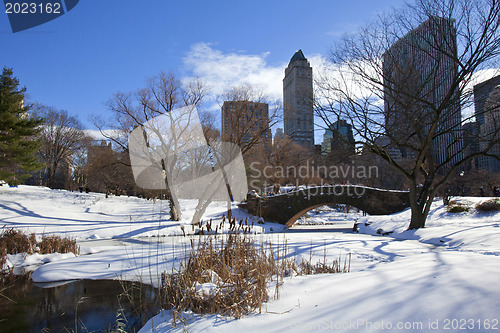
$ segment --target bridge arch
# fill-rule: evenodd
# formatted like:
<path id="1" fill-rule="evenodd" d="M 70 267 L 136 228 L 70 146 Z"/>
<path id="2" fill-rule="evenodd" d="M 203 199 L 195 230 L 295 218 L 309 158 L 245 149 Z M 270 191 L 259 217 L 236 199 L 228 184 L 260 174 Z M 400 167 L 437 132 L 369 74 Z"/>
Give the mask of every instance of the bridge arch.
<path id="1" fill-rule="evenodd" d="M 248 212 L 254 215 L 260 216 L 267 220 L 272 220 L 290 227 L 296 222 L 298 218 L 308 211 L 317 207 L 330 204 L 344 204 L 352 206 L 362 210 L 371 215 L 386 215 L 402 211 L 409 206 L 409 192 L 403 191 L 386 190 L 354 185 L 328 185 L 324 186 L 314 187 L 266 197 L 255 196 L 248 199 L 241 207 L 247 208 Z"/>
<path id="2" fill-rule="evenodd" d="M 285 224 L 289 228 L 293 226 L 300 218 L 301 217 L 308 212 L 316 208 L 321 207 L 326 205 L 330 205 L 339 204 L 337 203 L 324 203 L 322 204 L 317 204 L 313 206 L 309 207 L 306 208 L 300 211 L 290 218 Z"/>

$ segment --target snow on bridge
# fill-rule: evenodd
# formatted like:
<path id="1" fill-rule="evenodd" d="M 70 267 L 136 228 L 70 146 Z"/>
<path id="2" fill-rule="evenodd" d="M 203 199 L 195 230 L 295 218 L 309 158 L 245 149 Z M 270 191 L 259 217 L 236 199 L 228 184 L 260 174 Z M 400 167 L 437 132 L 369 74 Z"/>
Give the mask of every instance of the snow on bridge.
<path id="1" fill-rule="evenodd" d="M 322 205 L 333 204 L 346 204 L 360 209 L 371 215 L 384 215 L 391 214 L 402 211 L 409 206 L 409 192 L 405 191 L 386 190 L 356 185 L 325 185 L 327 186 L 310 187 L 284 193 L 262 197 L 257 195 L 249 195 L 246 202 L 242 203 L 241 206 L 247 209 L 249 213 L 265 218 L 267 220 L 273 220 L 290 227 L 295 223 L 297 219 L 308 211 Z"/>

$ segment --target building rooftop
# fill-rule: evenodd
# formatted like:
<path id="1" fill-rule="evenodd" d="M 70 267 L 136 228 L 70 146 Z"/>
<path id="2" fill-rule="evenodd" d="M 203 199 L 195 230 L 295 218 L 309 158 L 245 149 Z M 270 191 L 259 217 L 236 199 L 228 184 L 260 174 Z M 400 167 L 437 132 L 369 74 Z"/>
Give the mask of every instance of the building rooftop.
<path id="1" fill-rule="evenodd" d="M 301 60 L 307 60 L 303 53 L 301 49 L 297 50 L 299 51 L 296 51 L 292 58 L 291 57 L 290 63 Z"/>

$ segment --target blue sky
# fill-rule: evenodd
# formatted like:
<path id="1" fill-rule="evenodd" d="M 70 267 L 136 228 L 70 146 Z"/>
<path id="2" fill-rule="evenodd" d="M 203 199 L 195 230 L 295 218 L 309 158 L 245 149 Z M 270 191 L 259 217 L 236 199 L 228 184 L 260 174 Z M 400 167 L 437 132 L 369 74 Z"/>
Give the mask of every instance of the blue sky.
<path id="1" fill-rule="evenodd" d="M 228 86 L 247 81 L 260 84 L 272 97 L 280 98 L 284 69 L 293 53 L 300 48 L 313 64 L 327 57 L 329 50 L 336 38 L 347 32 L 354 31 L 361 25 L 369 22 L 379 13 L 401 4 L 401 0 L 303 1 L 238 1 L 96 0 L 81 0 L 75 8 L 61 17 L 38 27 L 12 34 L 5 11 L 0 12 L 0 37 L 1 41 L 0 66 L 14 68 L 14 73 L 27 88 L 30 100 L 63 109 L 75 116 L 88 128 L 93 128 L 90 118 L 92 114 L 104 116 L 108 114 L 105 103 L 116 91 L 128 92 L 144 86 L 146 79 L 164 71 L 174 71 L 180 78 L 199 76 L 211 85 L 212 97 Z M 207 103 L 206 109 L 215 109 L 215 103 Z"/>

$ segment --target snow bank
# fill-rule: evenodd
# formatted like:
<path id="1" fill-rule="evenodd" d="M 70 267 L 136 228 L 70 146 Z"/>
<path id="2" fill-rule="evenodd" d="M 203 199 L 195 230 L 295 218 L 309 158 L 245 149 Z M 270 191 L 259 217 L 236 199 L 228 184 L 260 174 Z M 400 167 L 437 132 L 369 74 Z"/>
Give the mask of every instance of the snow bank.
<path id="1" fill-rule="evenodd" d="M 373 234 L 384 234 L 397 239 L 412 239 L 425 243 L 445 247 L 446 249 L 500 256 L 500 212 L 478 212 L 473 207 L 478 203 L 491 198 L 460 197 L 452 199 L 472 207 L 469 212 L 455 213 L 448 213 L 440 198 L 433 202 L 425 228 L 416 230 L 407 230 L 410 222 L 411 214 L 410 209 L 388 216 L 370 216 L 359 219 L 358 229 L 360 233 Z"/>
<path id="2" fill-rule="evenodd" d="M 62 254 L 58 253 L 46 254 L 40 254 L 36 253 L 31 255 L 27 255 L 26 253 L 20 253 L 12 255 L 7 253 L 7 259 L 3 269 L 7 269 L 5 270 L 13 269 L 14 274 L 22 274 L 35 271 L 39 267 L 44 264 L 52 262 L 56 262 L 62 260 L 75 257 L 74 253 L 68 253 Z"/>

